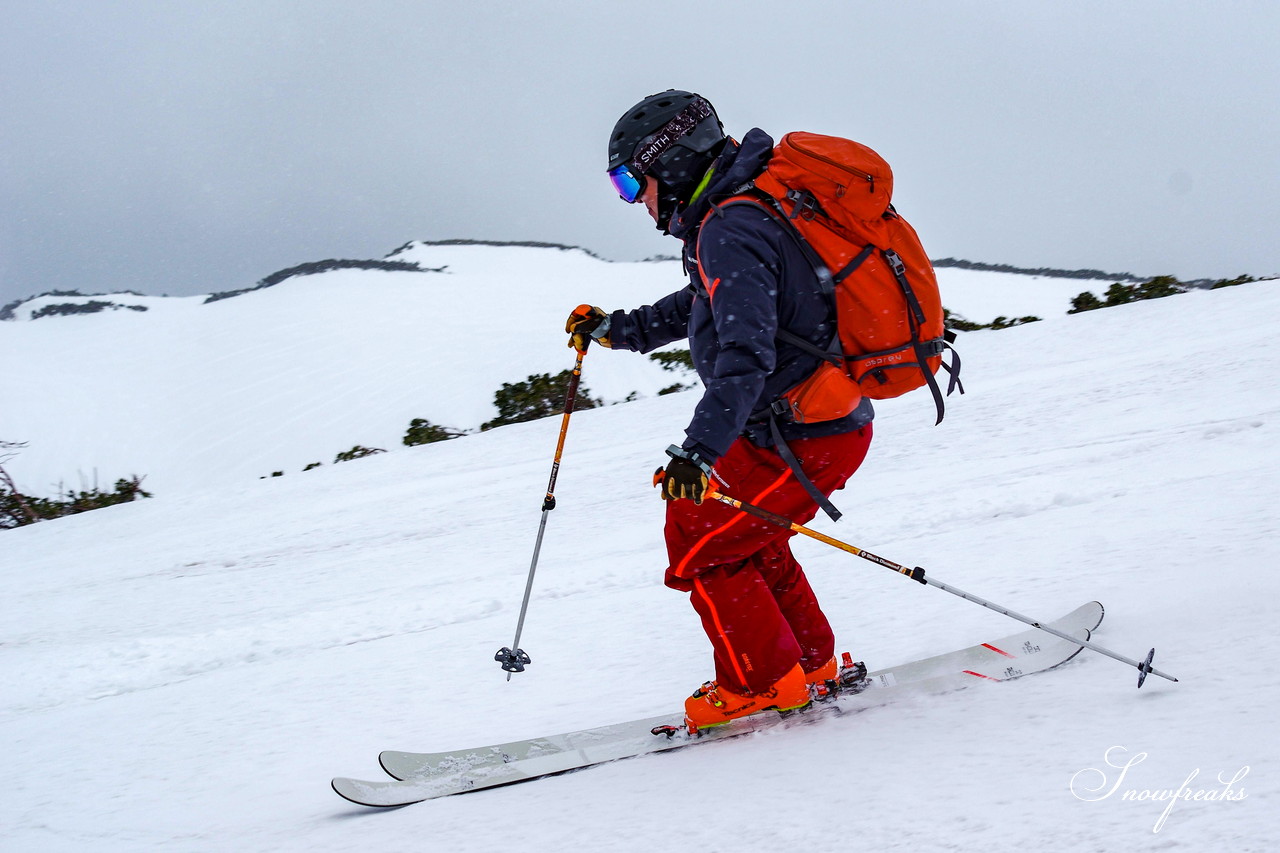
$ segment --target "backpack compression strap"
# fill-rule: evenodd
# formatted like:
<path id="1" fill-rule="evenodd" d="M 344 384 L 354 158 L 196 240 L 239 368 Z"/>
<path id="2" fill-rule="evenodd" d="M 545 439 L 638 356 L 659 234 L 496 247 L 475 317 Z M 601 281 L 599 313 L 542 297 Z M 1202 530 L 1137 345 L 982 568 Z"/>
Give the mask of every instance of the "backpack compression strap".
<path id="1" fill-rule="evenodd" d="M 927 369 L 927 359 L 932 356 L 942 356 L 948 348 L 952 351 L 952 364 L 948 365 L 940 360 L 940 364 L 950 375 L 947 396 L 957 389 L 964 395 L 964 390 L 959 378 L 960 366 L 959 355 L 950 344 L 954 339 L 954 332 L 946 331 L 944 337 L 925 341 L 919 340 L 919 329 L 925 320 L 924 312 L 907 278 L 905 264 L 897 253 L 890 248 L 881 252 L 887 262 L 902 291 L 909 309 L 909 319 L 912 331 L 912 345 L 915 351 L 917 360 L 934 400 L 937 413 L 936 426 L 943 420 L 945 406 L 942 392 L 932 372 Z"/>
<path id="2" fill-rule="evenodd" d="M 837 521 L 841 518 L 842 514 L 826 496 L 816 486 L 804 471 L 799 461 L 781 434 L 776 415 L 771 413 L 768 419 L 772 438 L 777 451 L 796 477 L 798 482 L 806 492 L 815 502 L 833 521 Z"/>

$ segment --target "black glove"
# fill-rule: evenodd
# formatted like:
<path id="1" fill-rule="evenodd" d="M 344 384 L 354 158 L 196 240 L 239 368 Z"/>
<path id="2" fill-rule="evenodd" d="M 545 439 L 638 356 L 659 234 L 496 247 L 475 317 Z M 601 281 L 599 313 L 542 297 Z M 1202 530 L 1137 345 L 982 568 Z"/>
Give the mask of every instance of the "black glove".
<path id="1" fill-rule="evenodd" d="M 569 316 L 564 330 L 570 334 L 569 347 L 583 352 L 592 338 L 606 348 L 612 347 L 609 338 L 610 317 L 600 308 L 583 304 L 578 306 Z"/>
<path id="2" fill-rule="evenodd" d="M 665 451 L 673 460 L 663 469 L 659 469 L 655 476 L 655 484 L 661 486 L 661 497 L 665 500 L 690 499 L 700 506 L 710 486 L 711 466 L 697 454 L 673 445 Z"/>

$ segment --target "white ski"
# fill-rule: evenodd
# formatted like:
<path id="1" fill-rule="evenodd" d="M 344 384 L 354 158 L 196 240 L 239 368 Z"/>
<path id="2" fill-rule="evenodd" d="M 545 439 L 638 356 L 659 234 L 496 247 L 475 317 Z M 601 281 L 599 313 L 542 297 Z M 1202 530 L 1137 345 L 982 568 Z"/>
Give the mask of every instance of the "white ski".
<path id="1" fill-rule="evenodd" d="M 1050 669 L 1072 659 L 1082 647 L 1035 628 L 1004 638 L 870 673 L 868 689 L 811 706 L 810 710 L 785 717 L 767 711 L 689 736 L 681 730 L 670 736 L 651 733 L 661 727 L 681 728 L 682 714 L 671 714 L 544 737 L 441 753 L 382 752 L 380 763 L 393 780 L 367 781 L 337 777 L 331 787 L 343 798 L 367 806 L 395 807 L 449 795 L 516 783 L 617 760 L 735 737 L 764 729 L 810 722 L 830 714 L 885 704 L 904 694 L 938 693 L 976 683 L 1005 681 Z M 1101 621 L 1105 611 L 1099 602 L 1089 602 L 1049 625 L 1084 641 Z"/>

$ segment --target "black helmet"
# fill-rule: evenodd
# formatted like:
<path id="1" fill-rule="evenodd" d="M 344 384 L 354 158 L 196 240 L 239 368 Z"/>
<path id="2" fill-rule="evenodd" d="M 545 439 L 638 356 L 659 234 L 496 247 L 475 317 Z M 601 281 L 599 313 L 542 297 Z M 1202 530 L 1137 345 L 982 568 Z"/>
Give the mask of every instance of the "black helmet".
<path id="1" fill-rule="evenodd" d="M 647 97 L 626 112 L 615 125 L 609 143 L 609 171 L 628 163 L 639 175 L 653 175 L 661 186 L 659 227 L 664 231 L 677 205 L 685 203 L 723 148 L 725 137 L 723 127 L 712 105 L 700 95 L 673 89 Z"/>

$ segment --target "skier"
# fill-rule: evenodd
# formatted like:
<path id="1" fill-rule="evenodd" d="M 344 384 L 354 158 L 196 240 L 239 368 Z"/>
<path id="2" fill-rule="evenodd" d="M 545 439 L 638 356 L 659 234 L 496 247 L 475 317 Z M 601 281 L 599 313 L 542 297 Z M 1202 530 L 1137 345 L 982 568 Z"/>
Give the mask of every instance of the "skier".
<path id="1" fill-rule="evenodd" d="M 824 348 L 835 334 L 833 307 L 799 245 L 764 211 L 747 204 L 715 209 L 716 202 L 739 192 L 766 167 L 774 141 L 760 128 L 749 130 L 739 142 L 727 137 L 711 103 L 695 93 L 669 90 L 646 98 L 623 114 L 610 135 L 608 174 L 624 202 L 643 203 L 659 230 L 681 240 L 688 285 L 648 305 L 628 311 L 574 310 L 566 325 L 571 347 L 584 349 L 590 339 L 607 348 L 645 353 L 686 337 L 704 390 L 679 446 L 672 445 L 659 483 L 666 506 L 667 586 L 688 593 L 713 647 L 715 676 L 685 700 L 686 723 L 694 730 L 773 708 L 784 712 L 810 703 L 811 689 L 838 677 L 833 632 L 788 542 L 793 533 L 705 497 L 713 487 L 803 524 L 813 518 L 826 496 L 843 486 L 864 460 L 872 435 L 873 406 L 865 397 L 848 416 L 815 424 L 793 423 L 775 414 L 774 401 L 815 371 L 819 358 L 776 337 L 781 328 Z"/>

